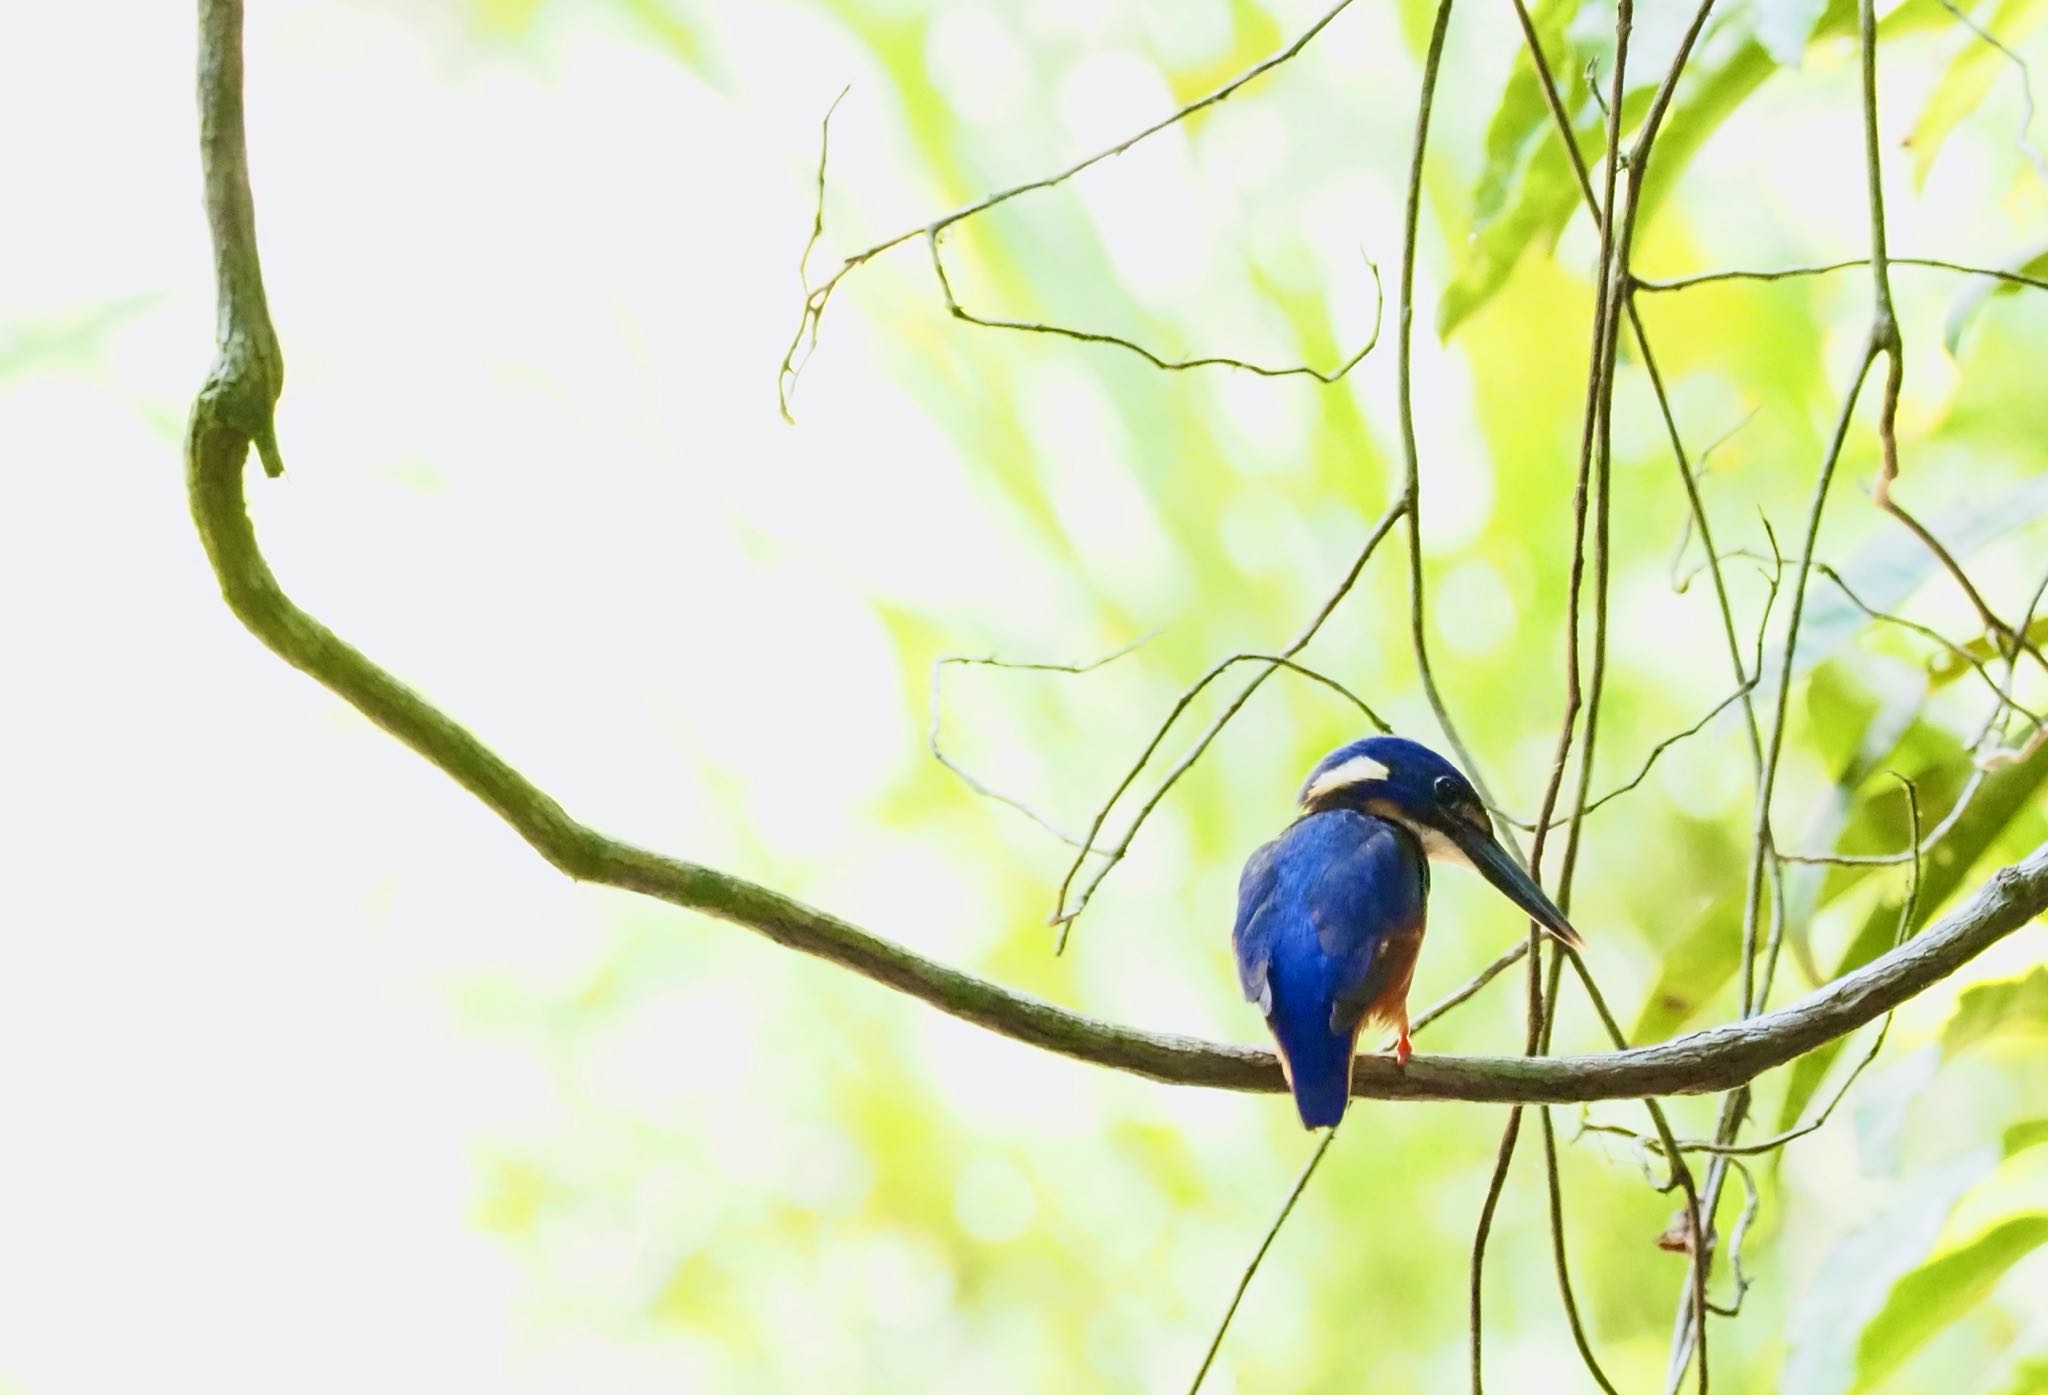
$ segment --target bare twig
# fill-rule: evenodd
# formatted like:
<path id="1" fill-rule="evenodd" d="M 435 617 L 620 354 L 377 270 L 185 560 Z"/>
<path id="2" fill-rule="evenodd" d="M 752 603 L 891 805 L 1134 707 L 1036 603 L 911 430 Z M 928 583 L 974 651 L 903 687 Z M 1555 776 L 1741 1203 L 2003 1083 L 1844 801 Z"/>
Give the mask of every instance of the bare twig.
<path id="1" fill-rule="evenodd" d="M 1300 632 L 1277 655 L 1237 654 L 1220 661 L 1180 695 L 1150 741 L 1097 810 L 1080 847 L 1060 883 L 1050 921 L 1059 927 L 1054 951 L 1064 952 L 1073 921 L 1081 914 L 1112 867 L 1128 854 L 1139 830 L 1177 782 L 1199 760 L 1227 724 L 1272 674 L 1282 667 L 1297 667 L 1292 662 L 1309 644 L 1345 597 L 1350 593 L 1376 549 L 1406 506 L 1397 499 L 1375 524 L 1344 575 Z M 1117 804 L 1133 786 L 1182 713 L 1217 678 L 1240 661 L 1263 664 L 1217 715 L 1141 806 L 1122 837 L 1109 852 L 1101 870 L 1068 902 L 1089 853 L 1097 847 L 1104 827 Z M 1368 705 L 1345 689 L 1338 687 L 1381 732 L 1391 729 Z M 1321 679 L 1321 675 L 1302 669 L 1306 675 Z"/>
<path id="2" fill-rule="evenodd" d="M 1148 138 L 1228 99 L 1244 86 L 1294 58 L 1353 1 L 1339 0 L 1287 45 L 1216 88 L 1121 141 L 1073 163 L 1059 171 L 993 192 L 921 225 L 895 233 L 845 257 L 841 265 L 816 287 L 807 287 L 801 318 L 778 370 L 778 399 L 786 420 L 789 416 L 788 404 L 801 366 L 796 359 L 805 342 L 815 344 L 818 325 L 835 289 L 848 274 L 883 253 L 921 237 L 933 241 L 951 227 L 1023 195 L 1058 186 L 1098 164 L 1121 155 Z M 1310 376 L 1325 377 L 1311 369 L 1301 369 Z M 1136 349 L 1135 345 L 1123 340 L 1124 347 Z"/>
<path id="3" fill-rule="evenodd" d="M 1942 7 L 1980 41 L 1998 52 L 2016 72 L 2020 87 L 2022 111 L 2013 139 L 2014 148 L 2027 160 L 2044 184 L 2048 184 L 2048 161 L 2032 143 L 2030 133 L 2036 110 L 2029 64 L 1987 29 L 1980 25 L 1953 0 L 1940 0 Z"/>
<path id="4" fill-rule="evenodd" d="M 1046 322 L 986 317 L 970 311 L 958 300 L 945 267 L 937 231 L 927 236 L 930 260 L 947 312 L 956 320 L 983 328 L 1046 335 L 1084 343 L 1125 349 L 1161 371 L 1181 371 L 1211 367 L 1230 367 L 1268 378 L 1305 376 L 1329 386 L 1345 378 L 1378 344 L 1384 308 L 1384 295 L 1377 264 L 1367 258 L 1376 293 L 1373 329 L 1365 343 L 1336 367 L 1326 370 L 1304 364 L 1274 367 L 1230 356 L 1210 355 L 1169 359 L 1128 337 Z"/>
<path id="5" fill-rule="evenodd" d="M 1711 283 L 1737 280 L 1766 282 L 1817 276 L 1871 266 L 1871 257 L 1859 257 L 1823 264 L 1771 269 L 1723 269 L 1666 279 L 1634 278 L 1633 285 L 1640 290 L 1654 293 L 1675 292 Z M 1960 274 L 1986 277 L 2017 285 L 2048 290 L 2048 280 L 2005 269 L 1967 264 L 1939 258 L 1893 256 L 1887 259 L 1887 266 L 1943 270 Z"/>
<path id="6" fill-rule="evenodd" d="M 1408 1026 L 1411 1038 L 1430 1024 L 1475 995 L 1501 973 L 1522 959 L 1528 952 L 1528 942 L 1519 941 L 1492 961 L 1464 984 L 1449 993 L 1413 1018 Z"/>
<path id="7" fill-rule="evenodd" d="M 1639 787 L 1650 775 L 1660 757 L 1673 746 L 1699 733 L 1724 711 L 1748 695 L 1757 684 L 1754 676 L 1726 696 L 1691 726 L 1660 741 L 1648 752 L 1636 773 L 1625 782 L 1584 804 L 1583 814 L 1589 816 L 1605 805 Z M 1534 832 L 1535 824 L 1497 809 L 1493 813 L 1505 822 L 1526 832 Z M 1569 818 L 1553 818 L 1548 827 L 1554 829 L 1569 823 Z"/>
<path id="8" fill-rule="evenodd" d="M 1015 809 L 1068 846 L 1082 848 L 1082 840 L 1066 831 L 1021 800 L 991 786 L 946 753 L 941 743 L 943 669 L 950 666 L 982 666 L 1014 671 L 1049 672 L 1076 675 L 1088 674 L 1136 650 L 1159 633 L 1155 630 L 1094 660 L 1072 663 L 1009 661 L 990 656 L 941 655 L 933 661 L 930 678 L 927 744 L 933 758 L 977 794 Z"/>
<path id="9" fill-rule="evenodd" d="M 1019 811 L 1081 855 L 1118 860 L 1128 852 L 1129 840 L 1116 849 L 1101 848 L 1092 839 L 1072 835 L 1016 798 L 990 786 L 949 756 L 940 745 L 940 675 L 944 667 L 956 665 L 984 666 L 1013 670 L 1085 674 L 1129 653 L 1152 638 L 1155 631 L 1099 659 L 1080 664 L 1005 661 L 997 658 L 953 655 L 941 656 L 933 662 L 930 690 L 930 718 L 926 742 L 934 757 L 977 793 Z M 1295 673 L 1343 697 L 1381 732 L 1390 729 L 1376 711 L 1346 685 L 1318 670 L 1283 655 L 1243 651 L 1217 662 L 1195 685 L 1185 691 L 1146 753 L 1151 755 L 1181 712 L 1207 685 L 1230 668 L 1243 663 L 1258 663 Z"/>
<path id="10" fill-rule="evenodd" d="M 1333 1127 L 1323 1133 L 1245 1268 L 1213 1335 L 1195 1375 L 1188 1388 L 1189 1395 L 1196 1395 L 1209 1372 L 1231 1322 L 1260 1265 L 1334 1140 L 1337 1130 Z"/>
<path id="11" fill-rule="evenodd" d="M 2024 718 L 2037 730 L 2045 724 L 2042 716 L 2023 705 L 1991 674 L 1986 664 L 1960 645 L 1928 626 L 1900 615 L 1874 608 L 1855 592 L 1834 568 L 1824 563 L 1816 563 L 1816 570 L 1833 584 L 1855 608 L 1871 619 L 1910 631 L 1934 642 L 1975 672 L 2004 707 Z"/>
<path id="12" fill-rule="evenodd" d="M 824 234 L 830 126 L 833 115 L 850 90 L 850 83 L 841 89 L 828 106 L 820 124 L 820 143 L 816 179 L 816 193 L 812 228 L 799 259 L 799 281 L 808 298 L 810 291 L 808 262 Z M 823 307 L 821 300 L 818 314 L 810 319 L 808 336 L 802 340 L 802 359 L 797 361 L 798 346 L 793 343 L 790 350 L 788 391 L 779 404 L 785 422 L 793 422 L 790 402 L 801 367 L 816 351 Z"/>
<path id="13" fill-rule="evenodd" d="M 1712 456 L 1753 421 L 1762 407 L 1753 408 L 1702 449 L 1691 469 L 1689 479 L 1695 488 L 1705 481 Z M 1673 591 L 1682 594 L 1687 590 L 1691 578 L 1697 572 L 1686 573 L 1682 579 L 1679 569 L 1694 535 L 1695 525 L 1695 511 L 1689 509 L 1683 520 L 1679 540 L 1672 554 L 1669 571 Z M 1680 460 L 1684 460 L 1683 446 L 1674 446 Z M 1671 433 L 1676 440 L 1675 424 Z"/>
<path id="14" fill-rule="evenodd" d="M 1423 692 L 1440 729 L 1481 796 L 1494 803 L 1493 794 L 1451 716 L 1435 674 L 1428 650 L 1422 553 L 1420 456 L 1413 406 L 1412 340 L 1415 267 L 1419 240 L 1423 173 L 1437 84 L 1453 0 L 1439 0 L 1425 55 L 1408 166 L 1397 299 L 1396 350 L 1396 399 L 1403 468 L 1402 494 L 1396 510 L 1405 515 L 1411 643 Z"/>

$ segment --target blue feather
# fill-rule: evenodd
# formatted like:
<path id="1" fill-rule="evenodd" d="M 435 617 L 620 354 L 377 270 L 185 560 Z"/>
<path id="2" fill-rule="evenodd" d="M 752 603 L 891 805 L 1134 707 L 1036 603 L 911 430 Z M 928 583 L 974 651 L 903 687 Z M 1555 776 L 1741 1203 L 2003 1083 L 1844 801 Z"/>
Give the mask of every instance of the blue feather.
<path id="1" fill-rule="evenodd" d="M 1407 829 L 1353 809 L 1338 808 L 1305 816 L 1251 856 L 1241 877 L 1238 915 L 1233 936 L 1242 988 L 1264 1013 L 1278 1045 L 1302 1121 L 1309 1128 L 1335 1126 L 1348 1103 L 1351 1062 L 1359 1029 L 1390 986 L 1403 990 L 1423 921 L 1428 872 L 1422 849 Z"/>

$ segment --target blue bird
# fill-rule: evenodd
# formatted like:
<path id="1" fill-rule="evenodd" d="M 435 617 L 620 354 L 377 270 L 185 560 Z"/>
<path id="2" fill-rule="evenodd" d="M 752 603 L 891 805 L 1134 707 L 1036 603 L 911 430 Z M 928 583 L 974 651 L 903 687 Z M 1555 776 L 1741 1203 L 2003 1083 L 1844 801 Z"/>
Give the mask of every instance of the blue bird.
<path id="1" fill-rule="evenodd" d="M 1397 1028 L 1396 1061 L 1405 1066 L 1410 1054 L 1406 1000 L 1424 931 L 1431 857 L 1469 864 L 1552 935 L 1576 947 L 1581 939 L 1555 905 L 1495 839 L 1488 813 L 1470 782 L 1444 758 L 1412 740 L 1379 735 L 1345 745 L 1318 762 L 1301 788 L 1297 820 L 1249 858 L 1242 873 L 1233 942 L 1243 992 L 1264 1013 L 1305 1128 L 1335 1127 L 1347 1106 L 1356 1039 L 1368 1023 Z"/>

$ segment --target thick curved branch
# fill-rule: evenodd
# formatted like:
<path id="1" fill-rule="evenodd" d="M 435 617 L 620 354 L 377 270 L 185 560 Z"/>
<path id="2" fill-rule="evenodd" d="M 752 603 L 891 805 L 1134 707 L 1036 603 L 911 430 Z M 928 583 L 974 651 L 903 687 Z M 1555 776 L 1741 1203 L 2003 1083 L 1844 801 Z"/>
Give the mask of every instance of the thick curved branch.
<path id="1" fill-rule="evenodd" d="M 207 203 L 220 275 L 220 354 L 195 404 L 186 442 L 191 510 L 227 603 L 238 618 L 279 656 L 316 679 L 477 796 L 555 867 L 575 879 L 614 886 L 736 923 L 781 944 L 840 965 L 956 1017 L 1042 1049 L 1171 1083 L 1277 1093 L 1284 1085 L 1271 1052 L 1121 1027 L 1056 1006 L 934 961 L 754 882 L 611 840 L 578 820 L 465 729 L 303 611 L 283 592 L 257 546 L 243 495 L 248 451 L 270 439 L 269 409 L 282 376 L 260 278 L 241 129 L 240 5 L 237 0 L 202 0 L 199 66 Z M 1354 1094 L 1376 1098 L 1517 1103 L 1568 1103 L 1726 1090 L 1870 1021 L 1940 980 L 2048 906 L 2048 843 L 2019 864 L 1994 874 L 1969 902 L 1912 942 L 1779 1012 L 1652 1046 L 1588 1056 L 1536 1058 L 1415 1056 L 1404 1069 L 1387 1057 L 1362 1057 L 1354 1073 Z"/>

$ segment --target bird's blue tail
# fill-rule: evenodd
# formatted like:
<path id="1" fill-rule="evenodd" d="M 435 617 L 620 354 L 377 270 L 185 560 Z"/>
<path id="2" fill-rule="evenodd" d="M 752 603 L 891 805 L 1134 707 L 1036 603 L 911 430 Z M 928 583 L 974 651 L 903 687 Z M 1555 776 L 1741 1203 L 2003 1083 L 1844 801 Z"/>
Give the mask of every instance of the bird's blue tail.
<path id="1" fill-rule="evenodd" d="M 1335 1126 L 1344 1114 L 1350 1093 L 1351 1071 L 1355 1040 L 1348 1034 L 1340 1035 L 1330 1030 L 1328 1007 L 1319 1007 L 1297 1019 L 1295 1015 L 1277 1011 L 1271 1021 L 1278 1045 L 1287 1063 L 1292 1092 L 1303 1125 L 1311 1129 Z"/>

